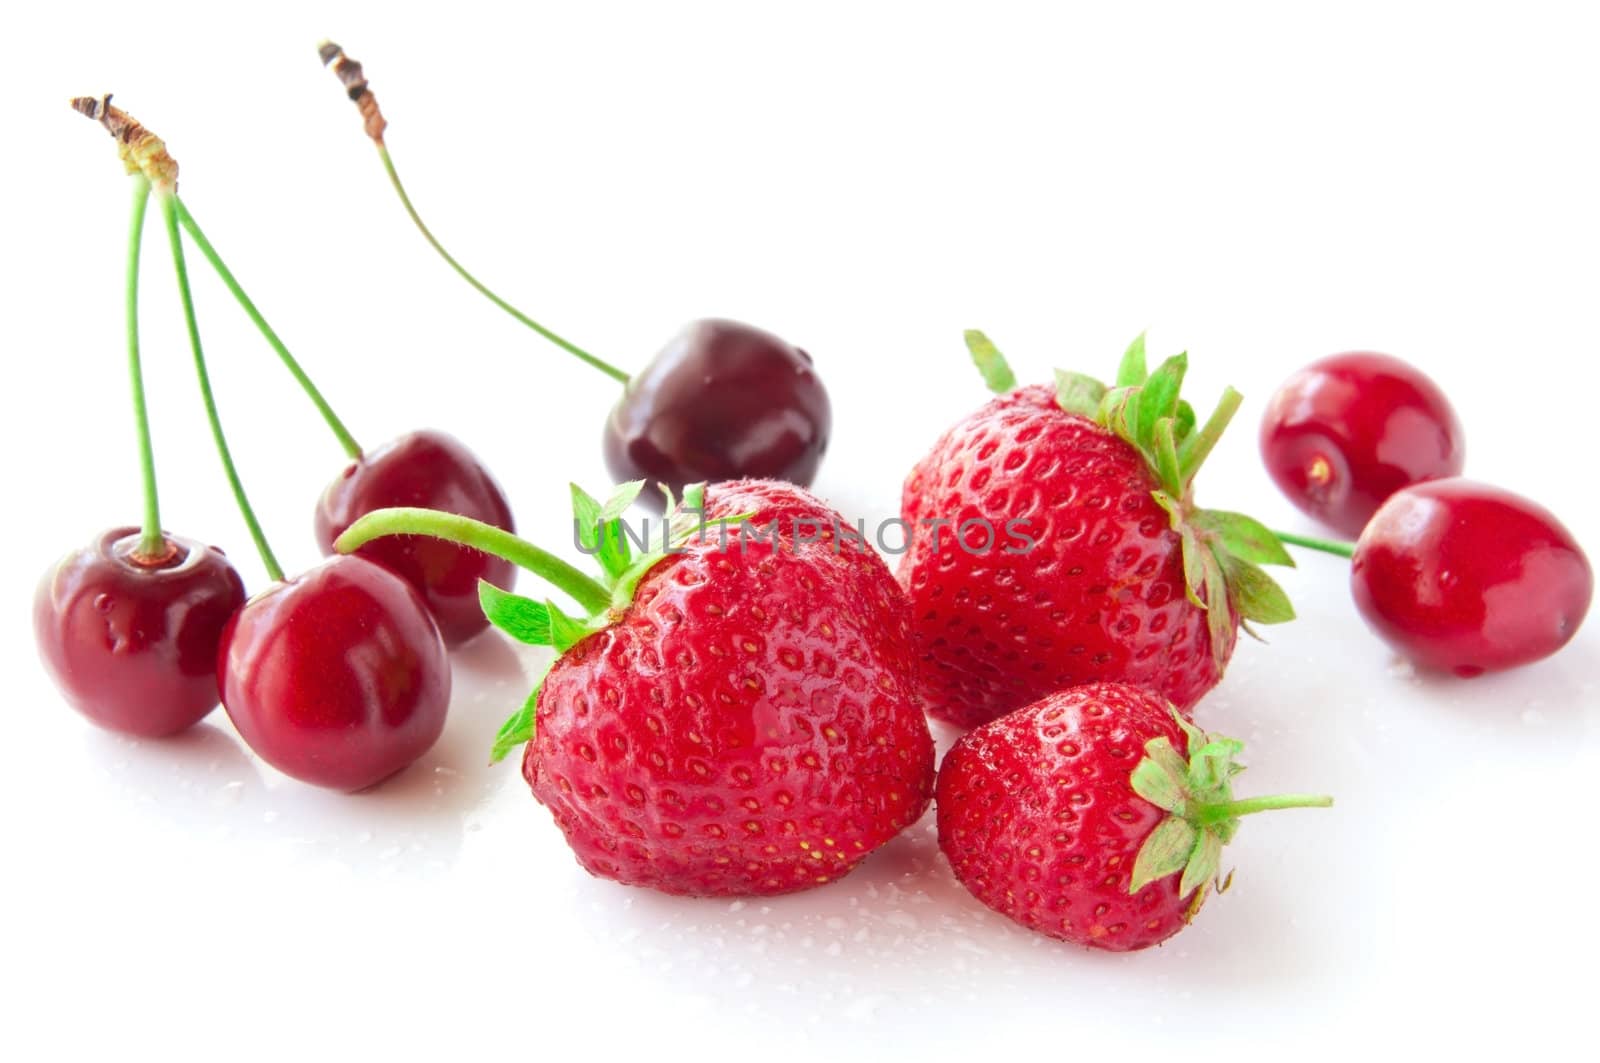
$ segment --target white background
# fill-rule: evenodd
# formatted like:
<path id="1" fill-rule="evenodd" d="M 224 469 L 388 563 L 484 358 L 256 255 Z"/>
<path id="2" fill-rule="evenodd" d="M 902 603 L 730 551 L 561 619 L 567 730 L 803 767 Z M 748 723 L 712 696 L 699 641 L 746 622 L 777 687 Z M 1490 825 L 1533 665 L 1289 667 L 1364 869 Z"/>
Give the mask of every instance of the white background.
<path id="1" fill-rule="evenodd" d="M 34 581 L 58 555 L 141 513 L 124 374 L 120 303 L 127 188 L 108 138 L 65 107 L 67 96 L 109 91 L 171 144 L 191 209 L 364 443 L 427 425 L 456 431 L 497 472 L 530 536 L 561 542 L 567 480 L 605 483 L 596 440 L 614 385 L 503 317 L 450 275 L 407 224 L 352 110 L 313 52 L 326 34 L 364 61 L 391 121 L 390 149 L 436 232 L 487 281 L 573 339 L 636 368 L 686 319 L 716 313 L 763 324 L 811 350 L 835 400 L 837 434 L 817 488 L 851 516 L 893 516 L 903 474 L 943 427 L 984 400 L 959 333 L 985 327 L 1030 380 L 1057 366 L 1109 373 L 1128 338 L 1149 326 L 1153 352 L 1191 351 L 1191 399 L 1204 408 L 1231 382 L 1248 404 L 1201 481 L 1202 500 L 1310 531 L 1271 487 L 1255 455 L 1254 422 L 1274 386 L 1296 366 L 1334 350 L 1373 346 L 1423 365 L 1453 397 L 1468 428 L 1469 472 L 1544 501 L 1600 551 L 1592 466 L 1600 221 L 1594 28 L 1581 5 L 1003 5 L 525 4 L 489 14 L 456 2 L 430 5 L 68 5 L 0 16 L 7 216 L 3 240 L 7 564 L 0 571 L 6 681 L 0 1053 L 9 1058 L 330 1056 L 578 1059 L 635 1049 L 640 1056 L 903 1057 L 928 1049 L 1067 1058 L 1103 1047 L 1125 1059 L 1183 1045 L 1236 1058 L 1332 1054 L 1406 1042 L 1522 1049 L 1589 1033 L 1596 931 L 1593 779 L 1600 764 L 1599 620 L 1559 657 L 1516 673 L 1465 682 L 1416 679 L 1367 633 L 1350 607 L 1341 562 L 1313 556 L 1284 578 L 1303 619 L 1240 651 L 1201 720 L 1248 742 L 1244 791 L 1328 790 L 1338 806 L 1251 820 L 1229 852 L 1236 887 L 1163 949 L 1119 959 L 1044 941 L 986 912 L 951 880 L 926 820 L 836 886 L 772 902 L 677 901 L 589 879 L 511 767 L 485 767 L 489 735 L 524 695 L 531 658 L 490 637 L 457 655 L 453 716 L 437 749 L 379 791 L 349 798 L 281 778 L 242 749 L 222 713 L 172 743 L 132 743 L 95 731 L 63 706 L 36 663 L 27 619 Z M 312 563 L 311 506 L 342 454 L 196 255 L 200 315 L 227 424 L 270 536 L 291 570 Z M 226 545 L 254 589 L 263 581 L 204 434 L 158 216 L 153 211 L 146 254 L 146 350 L 165 518 L 173 530 Z"/>

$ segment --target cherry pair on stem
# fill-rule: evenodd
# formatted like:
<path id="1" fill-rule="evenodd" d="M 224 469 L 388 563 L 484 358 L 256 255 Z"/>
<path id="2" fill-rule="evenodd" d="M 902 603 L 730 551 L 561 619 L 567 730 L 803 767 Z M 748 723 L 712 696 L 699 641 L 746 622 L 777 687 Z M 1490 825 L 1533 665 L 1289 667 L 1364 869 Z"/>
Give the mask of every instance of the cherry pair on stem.
<path id="1" fill-rule="evenodd" d="M 353 462 L 322 496 L 316 515 L 317 536 L 325 553 L 343 529 L 369 509 L 405 503 L 449 508 L 508 529 L 512 521 L 503 494 L 469 451 L 443 433 L 419 431 L 366 455 L 256 308 L 177 196 L 177 166 L 160 140 L 106 98 L 74 100 L 75 109 L 102 123 L 116 140 L 135 187 L 126 286 L 128 359 L 146 506 L 142 527 L 112 529 L 47 572 L 35 598 L 35 625 L 41 656 L 69 702 L 103 727 L 151 738 L 178 732 L 198 721 L 221 699 L 244 739 L 269 762 L 300 779 L 344 789 L 362 789 L 409 763 L 431 746 L 442 728 L 451 685 L 444 645 L 469 638 L 487 625 L 476 603 L 480 578 L 510 586 L 514 566 L 490 555 L 428 538 L 394 538 L 371 544 L 361 558 L 337 556 L 293 580 L 286 579 L 243 489 L 216 410 L 190 287 L 180 228 L 189 235 L 316 405 Z M 158 198 L 168 234 L 201 394 L 225 474 L 273 585 L 246 602 L 242 580 L 220 550 L 166 533 L 161 524 L 138 333 L 138 279 L 144 222 L 152 189 Z"/>

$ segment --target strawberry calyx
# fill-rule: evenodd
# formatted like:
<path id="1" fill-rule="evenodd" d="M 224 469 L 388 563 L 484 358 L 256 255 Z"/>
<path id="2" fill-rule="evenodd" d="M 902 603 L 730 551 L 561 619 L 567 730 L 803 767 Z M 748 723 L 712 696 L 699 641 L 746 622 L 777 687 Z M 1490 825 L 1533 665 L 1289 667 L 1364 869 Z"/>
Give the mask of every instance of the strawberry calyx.
<path id="1" fill-rule="evenodd" d="M 376 510 L 359 518 L 333 544 L 340 553 L 348 553 L 383 535 L 426 535 L 479 549 L 524 568 L 566 594 L 581 608 L 577 615 L 570 614 L 550 599 L 539 600 L 506 591 L 480 579 L 478 588 L 480 606 L 491 624 L 520 643 L 553 648 L 555 655 L 544 666 L 523 706 L 502 725 L 491 748 L 491 764 L 534 737 L 537 699 L 546 675 L 562 655 L 583 639 L 619 621 L 634 598 L 640 580 L 657 565 L 714 525 L 737 524 L 755 515 L 747 512 L 708 521 L 705 516 L 705 484 L 688 485 L 679 501 L 666 486 L 667 505 L 660 544 L 651 549 L 648 531 L 637 539 L 621 519 L 646 484 L 643 480 L 618 485 L 603 503 L 575 484 L 571 485 L 575 545 L 596 560 L 600 577 L 592 577 L 539 547 L 497 527 L 465 517 L 426 509 L 401 507 Z"/>
<path id="2" fill-rule="evenodd" d="M 1295 564 L 1277 535 L 1255 519 L 1236 512 L 1198 508 L 1193 501 L 1193 479 L 1242 403 L 1242 395 L 1227 387 L 1208 420 L 1199 424 L 1193 407 L 1179 395 L 1188 366 L 1187 352 L 1170 357 L 1152 372 L 1147 369 L 1145 337 L 1142 332 L 1127 348 L 1112 387 L 1082 373 L 1056 371 L 1056 404 L 1066 413 L 1085 418 L 1122 439 L 1140 453 L 1158 486 L 1151 496 L 1168 514 L 1172 530 L 1180 536 L 1187 598 L 1207 612 L 1211 646 L 1219 671 L 1226 663 L 1234 615 L 1252 637 L 1251 623 L 1274 624 L 1294 620 L 1294 610 L 1285 592 L 1260 566 Z M 1000 395 L 1015 387 L 1015 378 L 998 349 L 981 331 L 967 331 L 966 344 L 987 384 Z M 1212 603 L 1226 603 L 1226 608 L 1211 608 Z"/>
<path id="3" fill-rule="evenodd" d="M 1128 890 L 1135 895 L 1148 884 L 1180 871 L 1179 899 L 1193 896 L 1189 917 L 1199 910 L 1212 883 L 1225 888 L 1219 877 L 1221 850 L 1235 836 L 1240 816 L 1276 809 L 1331 806 L 1333 799 L 1327 795 L 1285 794 L 1235 800 L 1231 780 L 1244 769 L 1232 759 L 1244 749 L 1237 739 L 1202 731 L 1174 709 L 1171 713 L 1185 735 L 1185 749 L 1181 754 L 1164 735 L 1145 743 L 1145 755 L 1130 775 L 1131 788 L 1141 797 L 1169 814 L 1147 836 L 1136 857 Z"/>

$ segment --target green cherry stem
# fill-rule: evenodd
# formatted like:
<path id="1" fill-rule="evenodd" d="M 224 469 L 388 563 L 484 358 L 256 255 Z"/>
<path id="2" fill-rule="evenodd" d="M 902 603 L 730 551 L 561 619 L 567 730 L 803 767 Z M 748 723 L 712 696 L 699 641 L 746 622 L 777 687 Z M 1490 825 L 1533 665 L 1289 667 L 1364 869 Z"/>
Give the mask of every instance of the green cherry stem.
<path id="1" fill-rule="evenodd" d="M 630 380 L 629 374 L 583 349 L 542 325 L 518 309 L 482 283 L 445 249 L 424 222 L 409 196 L 400 178 L 386 145 L 378 143 L 378 151 L 391 184 L 414 225 L 443 260 L 465 281 L 503 311 L 550 342 L 572 354 L 625 386 Z"/>
<path id="2" fill-rule="evenodd" d="M 175 194 L 170 197 L 178 220 L 202 254 L 317 409 L 351 460 L 359 461 L 363 455 L 362 449 L 307 374 L 263 316 L 202 231 L 188 209 Z"/>
<path id="3" fill-rule="evenodd" d="M 144 513 L 140 539 L 135 555 L 137 560 L 154 561 L 165 559 L 169 552 L 161 524 L 153 450 L 143 378 L 138 322 L 138 293 L 142 237 L 150 192 L 150 182 L 141 173 L 133 176 L 133 206 L 128 240 L 125 289 L 128 368 L 136 426 L 144 497 Z"/>
<path id="4" fill-rule="evenodd" d="M 591 614 L 602 614 L 612 605 L 612 596 L 605 586 L 549 552 L 500 528 L 466 517 L 423 508 L 393 507 L 371 511 L 355 521 L 333 544 L 337 552 L 349 554 L 375 538 L 391 535 L 426 535 L 477 549 L 515 564 L 560 589 Z"/>
<path id="5" fill-rule="evenodd" d="M 1341 541 L 1327 540 L 1279 531 L 1274 531 L 1275 536 L 1285 543 L 1342 557 L 1348 559 L 1353 557 L 1355 544 Z"/>
<path id="6" fill-rule="evenodd" d="M 364 130 L 377 149 L 390 183 L 414 225 L 439 256 L 469 285 L 506 313 L 547 340 L 625 386 L 630 382 L 629 374 L 585 350 L 537 322 L 504 299 L 480 281 L 446 250 L 424 222 L 408 194 L 383 139 L 387 123 L 364 75 L 361 64 L 344 53 L 342 47 L 332 41 L 322 41 L 318 47 L 319 57 L 338 79 L 363 117 Z"/>
<path id="7" fill-rule="evenodd" d="M 1293 808 L 1324 808 L 1333 806 L 1333 797 L 1326 795 L 1284 794 L 1253 797 L 1205 807 L 1199 813 L 1199 819 L 1206 824 L 1212 824 L 1259 812 Z"/>
<path id="8" fill-rule="evenodd" d="M 276 582 L 283 582 L 286 576 L 269 546 L 257 518 L 244 490 L 223 432 L 208 373 L 197 322 L 179 228 L 180 205 L 175 193 L 164 192 L 159 196 L 167 230 L 198 381 L 213 439 L 233 494 L 269 577 Z"/>

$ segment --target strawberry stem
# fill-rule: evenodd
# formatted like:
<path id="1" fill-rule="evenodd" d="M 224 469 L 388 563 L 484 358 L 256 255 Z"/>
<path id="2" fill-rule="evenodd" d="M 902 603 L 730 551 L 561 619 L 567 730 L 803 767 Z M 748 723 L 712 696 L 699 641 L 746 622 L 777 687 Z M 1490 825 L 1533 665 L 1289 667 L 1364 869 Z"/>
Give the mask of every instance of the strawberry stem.
<path id="1" fill-rule="evenodd" d="M 1283 542 L 1301 547 L 1342 557 L 1348 559 L 1353 557 L 1355 544 L 1346 542 L 1322 539 L 1274 530 L 1274 535 Z"/>
<path id="2" fill-rule="evenodd" d="M 179 206 L 175 193 L 163 193 L 160 198 L 167 230 L 199 386 L 214 441 L 232 492 L 269 577 L 278 583 L 285 580 L 284 572 L 270 548 L 257 518 L 244 490 L 223 431 L 210 382 L 196 317 L 179 228 Z"/>
<path id="3" fill-rule="evenodd" d="M 128 365 L 143 487 L 144 514 L 140 540 L 134 555 L 136 561 L 153 563 L 165 559 L 169 553 L 161 522 L 153 450 L 143 378 L 138 322 L 138 285 L 143 231 L 150 191 L 150 181 L 140 173 L 133 176 L 133 207 L 128 242 L 125 292 Z"/>
<path id="4" fill-rule="evenodd" d="M 178 219 L 197 247 L 315 406 L 350 458 L 359 462 L 363 455 L 362 449 L 309 377 L 245 292 L 239 282 L 201 230 L 185 205 L 173 195 Z"/>
<path id="5" fill-rule="evenodd" d="M 374 539 L 390 535 L 426 535 L 480 550 L 515 564 L 560 589 L 591 614 L 602 614 L 612 605 L 612 595 L 603 585 L 549 552 L 501 528 L 466 517 L 423 508 L 393 507 L 370 511 L 352 524 L 333 544 L 338 552 L 348 554 Z"/>
<path id="6" fill-rule="evenodd" d="M 1284 794 L 1253 797 L 1207 806 L 1199 810 L 1197 818 L 1202 825 L 1213 824 L 1259 812 L 1292 808 L 1324 808 L 1333 806 L 1333 798 L 1327 795 Z"/>

